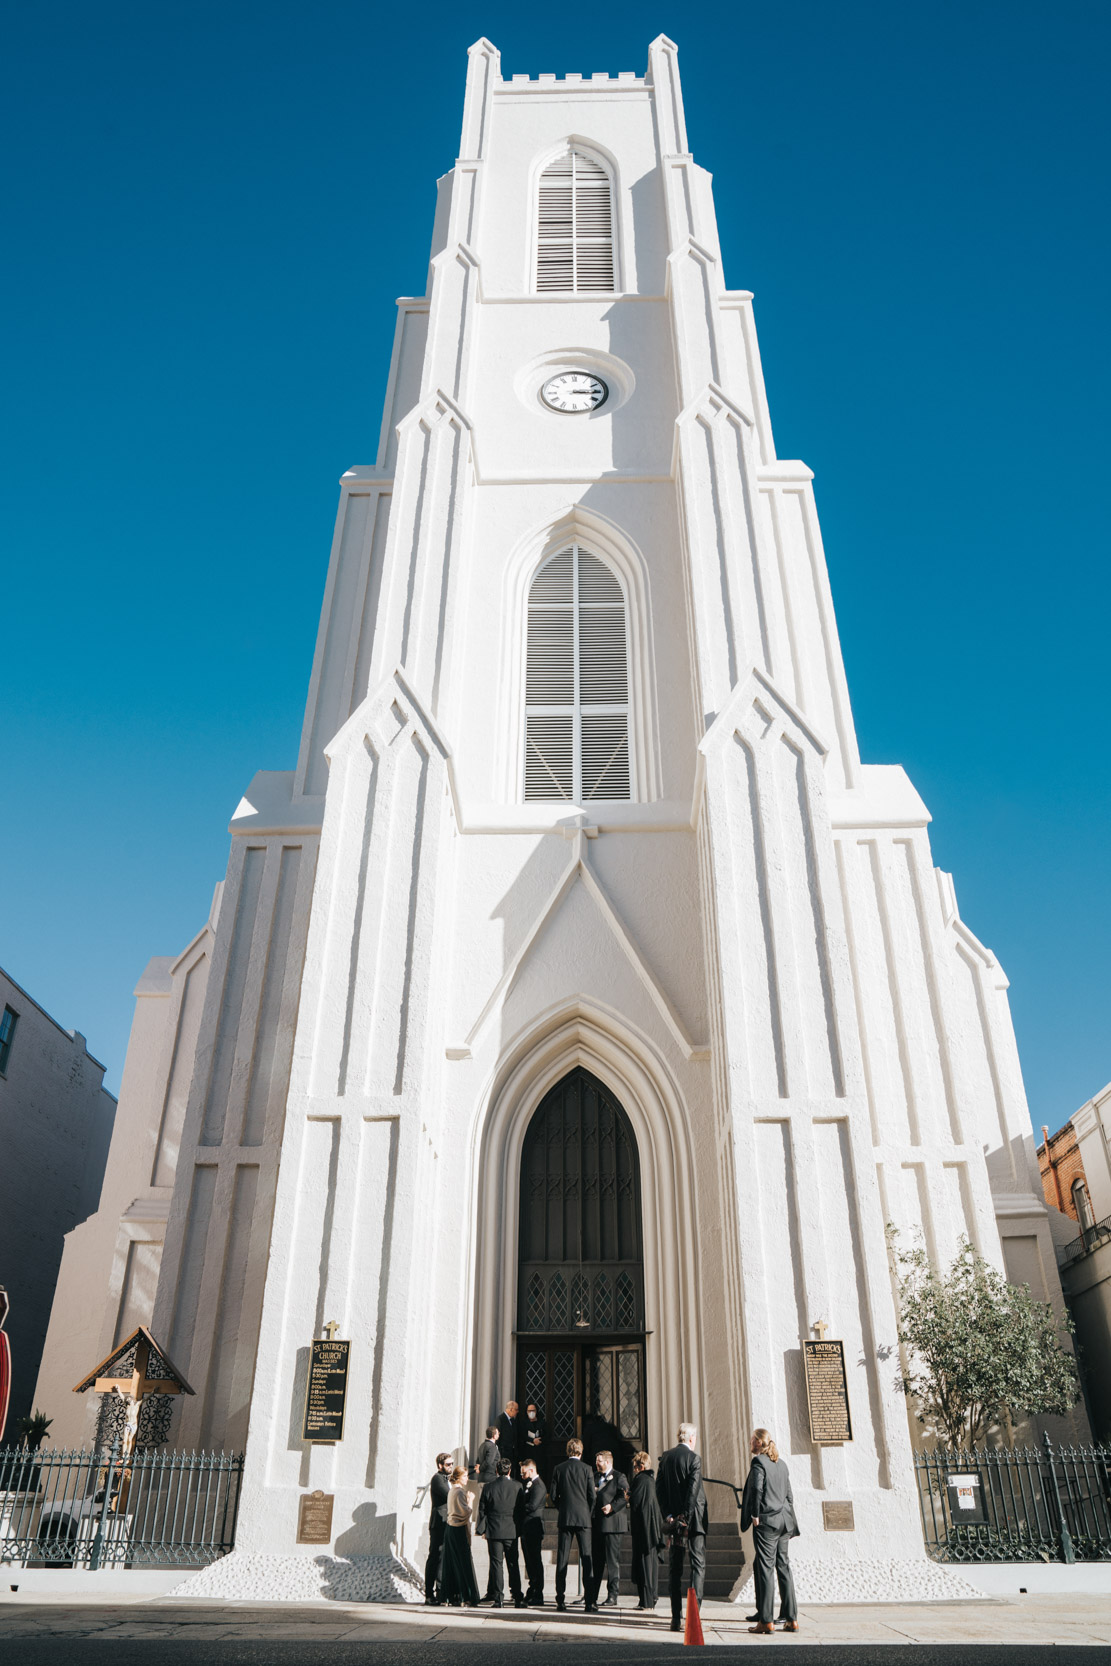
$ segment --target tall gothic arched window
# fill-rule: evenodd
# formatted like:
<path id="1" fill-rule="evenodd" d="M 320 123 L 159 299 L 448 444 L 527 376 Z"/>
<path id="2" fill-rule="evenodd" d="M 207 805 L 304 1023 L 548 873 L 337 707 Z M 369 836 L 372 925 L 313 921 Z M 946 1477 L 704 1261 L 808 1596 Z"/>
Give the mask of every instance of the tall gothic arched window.
<path id="1" fill-rule="evenodd" d="M 536 269 L 536 292 L 591 293 L 615 291 L 613 190 L 609 172 L 599 160 L 571 147 L 546 166 L 539 179 Z"/>
<path id="2" fill-rule="evenodd" d="M 526 801 L 628 801 L 631 796 L 629 728 L 629 678 L 625 598 L 618 577 L 601 559 L 575 544 L 550 557 L 536 573 L 529 591 L 526 664 L 524 794 Z"/>

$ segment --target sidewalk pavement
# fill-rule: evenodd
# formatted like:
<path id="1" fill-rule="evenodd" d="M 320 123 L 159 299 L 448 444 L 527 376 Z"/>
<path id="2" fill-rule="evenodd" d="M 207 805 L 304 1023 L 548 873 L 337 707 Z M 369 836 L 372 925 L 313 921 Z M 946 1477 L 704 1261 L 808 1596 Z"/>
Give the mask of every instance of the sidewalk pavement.
<path id="1" fill-rule="evenodd" d="M 573 1642 L 675 1645 L 683 1640 L 670 1631 L 666 1604 L 649 1617 L 623 1605 L 616 1615 L 557 1614 L 553 1608 L 530 1614 L 512 1609 L 455 1611 L 404 1604 L 351 1604 L 323 1601 L 311 1605 L 156 1598 L 124 1603 L 118 1594 L 63 1604 L 48 1593 L 20 1594 L 2 1593 L 0 1630 L 5 1642 L 48 1638 L 147 1639 L 210 1642 L 214 1640 L 259 1641 L 485 1643 Z M 760 1649 L 789 1649 L 804 1645 L 922 1644 L 999 1645 L 1111 1645 L 1111 1597 L 1069 1594 L 982 1599 L 948 1603 L 812 1605 L 801 1608 L 799 1634 L 776 1633 L 774 1638 L 752 1636 L 737 1605 L 707 1602 L 701 1612 L 707 1645 L 745 1645 Z"/>

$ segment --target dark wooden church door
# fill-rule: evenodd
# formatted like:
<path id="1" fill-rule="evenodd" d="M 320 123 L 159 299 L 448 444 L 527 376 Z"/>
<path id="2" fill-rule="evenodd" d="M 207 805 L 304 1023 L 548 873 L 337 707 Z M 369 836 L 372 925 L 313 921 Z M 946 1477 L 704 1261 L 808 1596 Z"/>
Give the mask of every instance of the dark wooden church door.
<path id="1" fill-rule="evenodd" d="M 645 1441 L 643 1248 L 639 1164 L 634 1134 L 623 1108 L 604 1085 L 585 1069 L 577 1068 L 545 1095 L 526 1132 L 521 1167 L 517 1320 L 517 1395 L 523 1416 L 529 1401 L 536 1403 L 546 1426 L 539 1467 L 547 1480 L 571 1436 L 582 1438 L 589 1463 L 597 1451 L 608 1448 L 627 1475 L 633 1454 Z"/>

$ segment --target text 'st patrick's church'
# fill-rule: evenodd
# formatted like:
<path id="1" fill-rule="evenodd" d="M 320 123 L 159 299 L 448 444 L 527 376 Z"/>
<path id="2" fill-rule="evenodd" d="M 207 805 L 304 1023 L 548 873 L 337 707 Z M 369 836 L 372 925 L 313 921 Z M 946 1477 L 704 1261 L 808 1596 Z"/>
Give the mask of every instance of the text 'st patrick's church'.
<path id="1" fill-rule="evenodd" d="M 64 1442 L 86 1440 L 92 1407 L 68 1388 L 139 1323 L 147 1323 L 197 1392 L 174 1411 L 173 1445 L 247 1450 L 238 1548 L 293 1555 L 301 1496 L 331 1494 L 336 1553 L 419 1557 L 427 1510 L 419 1501 L 438 1449 L 474 1448 L 508 1396 L 540 1403 L 553 1452 L 584 1426 L 658 1454 L 684 1418 L 697 1423 L 706 1474 L 742 1479 L 753 1424 L 771 1428 L 789 1461 L 811 1555 L 922 1555 L 885 1222 L 948 1261 L 963 1234 L 1038 1295 L 1060 1302 L 1002 970 L 959 917 L 952 882 L 931 863 L 927 810 L 901 767 L 860 762 L 808 468 L 776 456 L 749 292 L 725 286 L 710 179 L 689 154 L 675 45 L 659 38 L 643 75 L 502 77 L 498 51 L 483 39 L 470 48 L 459 161 L 439 183 L 426 294 L 401 300 L 377 459 L 344 473 L 297 769 L 256 774 L 233 815 L 229 866 L 206 926 L 180 955 L 152 960 L 142 980 L 101 1212 L 70 1235 L 38 1396 Z M 315 1447 L 301 1440 L 310 1345 L 332 1320 L 352 1347 L 343 1440 Z M 812 1443 L 802 1353 L 818 1326 L 844 1344 L 852 1440 Z M 824 1531 L 826 1502 L 853 1503 L 853 1533 Z M 711 1509 L 734 1517 L 732 1495 L 712 1488 Z"/>

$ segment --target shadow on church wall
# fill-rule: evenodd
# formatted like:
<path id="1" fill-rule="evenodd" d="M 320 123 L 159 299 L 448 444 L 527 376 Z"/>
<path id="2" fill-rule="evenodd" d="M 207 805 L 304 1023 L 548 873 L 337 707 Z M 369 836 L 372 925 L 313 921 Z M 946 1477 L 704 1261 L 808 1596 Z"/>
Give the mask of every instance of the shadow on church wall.
<path id="1" fill-rule="evenodd" d="M 334 1543 L 336 1557 L 375 1556 L 394 1557 L 398 1533 L 398 1521 L 396 1512 L 389 1512 L 379 1516 L 376 1502 L 369 1502 L 357 1506 L 353 1512 L 351 1526 L 337 1536 Z M 327 1559 L 319 1558 L 317 1564 L 325 1568 Z M 323 1593 L 326 1597 L 329 1593 L 326 1584 Z"/>

